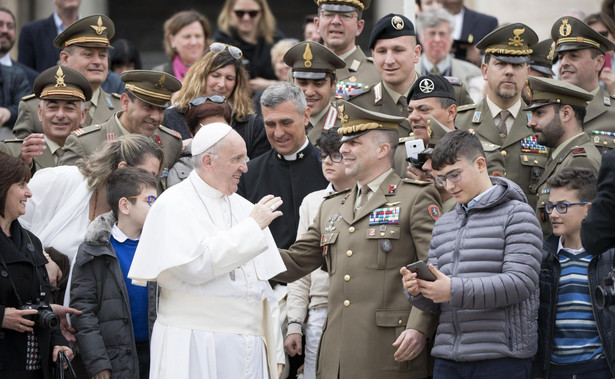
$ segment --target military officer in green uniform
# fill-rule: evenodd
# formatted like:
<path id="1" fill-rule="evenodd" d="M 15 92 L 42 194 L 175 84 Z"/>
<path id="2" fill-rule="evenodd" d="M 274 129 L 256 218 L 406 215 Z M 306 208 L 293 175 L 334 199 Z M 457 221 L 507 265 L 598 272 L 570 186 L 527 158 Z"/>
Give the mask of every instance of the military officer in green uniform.
<path id="1" fill-rule="evenodd" d="M 598 148 L 603 151 L 615 148 L 615 98 L 599 86 L 599 75 L 605 63 L 605 54 L 615 48 L 615 44 L 580 20 L 569 16 L 558 18 L 551 30 L 551 36 L 556 45 L 555 52 L 559 60 L 559 76 L 561 80 L 575 85 L 593 94 L 593 100 L 588 103 L 584 120 L 584 129 Z"/>
<path id="2" fill-rule="evenodd" d="M 358 181 L 357 186 L 326 198 L 309 230 L 287 250 L 280 250 L 288 271 L 277 276 L 276 280 L 293 281 L 324 265 L 330 278 L 328 314 L 320 344 L 316 372 L 318 378 L 378 378 L 382 379 L 421 378 L 430 375 L 429 351 L 425 342 L 432 337 L 436 323 L 432 315 L 409 307 L 399 286 L 400 268 L 414 261 L 426 259 L 434 222 L 440 215 L 440 200 L 436 190 L 429 183 L 400 178 L 392 169 L 393 154 L 398 140 L 397 128 L 403 118 L 364 110 L 346 102 L 340 102 L 342 145 L 339 152 L 343 154 L 347 173 Z"/>
<path id="3" fill-rule="evenodd" d="M 24 139 L 16 139 L 6 140 L 0 146 L 0 151 L 4 152 L 15 157 L 19 157 L 29 165 L 33 174 L 39 169 L 57 166 L 59 160 L 64 152 L 63 148 L 66 139 L 71 132 L 79 128 L 85 120 L 86 115 L 85 102 L 91 98 L 92 94 L 91 86 L 85 77 L 78 72 L 66 66 L 54 66 L 40 73 L 35 80 L 33 86 L 35 95 L 39 99 L 37 117 L 42 124 L 43 133 L 32 133 Z"/>
<path id="4" fill-rule="evenodd" d="M 100 86 L 106 79 L 108 72 L 108 51 L 110 44 L 110 40 L 114 35 L 115 30 L 112 20 L 103 15 L 94 15 L 82 18 L 69 26 L 55 38 L 54 45 L 61 50 L 59 64 L 74 69 L 84 76 L 91 84 L 93 94 L 86 107 L 88 109 L 84 125 L 104 122 L 120 109 L 119 95 L 105 93 Z M 18 110 L 18 116 L 13 129 L 14 135 L 19 138 L 23 138 L 32 133 L 43 133 L 42 127 L 37 116 L 39 99 L 34 93 L 21 99 Z"/>
<path id="5" fill-rule="evenodd" d="M 532 95 L 531 105 L 526 109 L 533 111 L 528 125 L 534 132 L 538 143 L 551 149 L 548 163 L 544 172 L 538 182 L 536 188 L 538 199 L 536 210 L 537 215 L 545 236 L 552 232 L 552 226 L 544 207 L 549 199 L 549 189 L 546 183 L 549 178 L 554 176 L 563 169 L 569 167 L 578 167 L 592 169 L 597 176 L 601 161 L 601 155 L 583 129 L 583 121 L 588 104 L 592 99 L 592 94 L 572 84 L 562 81 L 545 78 L 529 77 L 529 85 Z"/>
<path id="6" fill-rule="evenodd" d="M 338 116 L 338 111 L 332 102 L 336 84 L 336 70 L 345 66 L 344 62 L 330 50 L 321 44 L 310 41 L 305 41 L 294 44 L 283 57 L 285 63 L 292 68 L 293 82 L 299 86 L 305 95 L 308 107 L 311 111 L 309 122 L 306 128 L 307 137 L 315 146 L 323 130 L 327 130 L 335 126 L 341 126 Z"/>
<path id="7" fill-rule="evenodd" d="M 315 25 L 318 29 L 326 47 L 332 51 L 345 62 L 345 66 L 337 69 L 336 73 L 337 81 L 336 92 L 340 99 L 364 91 L 380 80 L 379 74 L 373 64 L 372 59 L 366 56 L 359 46 L 355 44 L 355 39 L 363 31 L 365 22 L 362 18 L 363 11 L 370 7 L 371 0 L 314 0 L 318 7 L 318 16 L 314 19 Z"/>
<path id="8" fill-rule="evenodd" d="M 540 77 L 553 78 L 554 74 L 552 70 L 553 60 L 555 52 L 555 44 L 551 38 L 539 42 L 531 47 L 532 51 L 529 62 L 530 69 L 529 76 L 535 76 Z M 526 82 L 522 94 L 522 100 L 528 105 L 532 97 Z"/>
<path id="9" fill-rule="evenodd" d="M 172 94 L 181 88 L 181 82 L 171 75 L 160 71 L 142 70 L 124 71 L 120 76 L 125 85 L 125 93 L 121 95 L 121 110 L 104 123 L 85 127 L 72 132 L 66 141 L 64 148 L 65 152 L 60 164 L 71 165 L 76 163 L 78 159 L 87 157 L 106 141 L 116 139 L 123 135 L 134 133 L 149 136 L 162 147 L 164 154 L 162 169 L 163 183 L 168 171 L 178 159 L 182 150 L 182 141 L 179 133 L 160 124 L 164 116 L 164 111 L 171 103 Z"/>
<path id="10" fill-rule="evenodd" d="M 480 103 L 459 107 L 455 125 L 460 129 L 473 131 L 483 141 L 499 146 L 499 153 L 504 157 L 506 178 L 513 181 L 521 187 L 533 207 L 536 203 L 535 192 L 530 187 L 534 188 L 542 174 L 548 158 L 548 149 L 538 144 L 532 132 L 527 126 L 530 114 L 524 110 L 525 104 L 520 97 L 529 73 L 529 55 L 533 52 L 529 46 L 535 45 L 538 40 L 536 33 L 525 24 L 514 23 L 499 28 L 488 34 L 477 44 L 477 48 L 485 51 L 485 57 L 481 69 L 486 81 L 487 94 Z M 488 171 L 493 171 L 488 160 Z"/>

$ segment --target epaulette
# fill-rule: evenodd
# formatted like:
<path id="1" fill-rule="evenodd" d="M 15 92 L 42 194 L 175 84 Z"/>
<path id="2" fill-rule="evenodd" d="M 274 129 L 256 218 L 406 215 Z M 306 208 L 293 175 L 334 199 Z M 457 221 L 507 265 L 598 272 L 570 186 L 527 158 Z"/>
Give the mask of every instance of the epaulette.
<path id="1" fill-rule="evenodd" d="M 26 101 L 30 99 L 34 98 L 37 96 L 33 93 L 22 97 L 21 100 L 22 101 Z"/>
<path id="2" fill-rule="evenodd" d="M 399 138 L 399 144 L 402 144 L 408 141 L 415 140 L 416 140 L 412 132 L 412 134 L 411 135 L 407 137 L 403 137 Z"/>
<path id="3" fill-rule="evenodd" d="M 159 125 L 159 129 L 164 132 L 177 138 L 181 140 L 182 138 L 180 133 L 174 130 L 169 128 L 162 125 Z"/>
<path id="4" fill-rule="evenodd" d="M 484 151 L 487 152 L 495 151 L 501 148 L 501 146 L 488 142 L 482 141 L 481 139 L 481 143 Z"/>
<path id="5" fill-rule="evenodd" d="M 477 104 L 466 104 L 458 107 L 457 110 L 458 112 L 463 111 L 474 109 L 476 108 Z"/>
<path id="6" fill-rule="evenodd" d="M 21 143 L 25 140 L 24 139 L 14 138 L 12 139 L 7 139 L 2 142 L 6 143 Z"/>
<path id="7" fill-rule="evenodd" d="M 576 146 L 572 149 L 571 154 L 576 157 L 581 156 L 587 156 L 587 154 L 585 148 Z"/>
<path id="8" fill-rule="evenodd" d="M 111 93 L 111 96 L 116 97 L 114 98 L 120 99 L 121 97 L 121 95 L 117 93 L 113 92 L 115 93 Z"/>
<path id="9" fill-rule="evenodd" d="M 78 137 L 100 130 L 103 126 L 99 124 L 95 125 L 92 125 L 77 129 L 70 134 L 72 134 Z"/>
<path id="10" fill-rule="evenodd" d="M 418 185 L 423 186 L 431 185 L 431 183 L 427 181 L 423 181 L 412 179 L 407 178 L 403 178 L 402 181 L 403 182 L 405 183 Z"/>
<path id="11" fill-rule="evenodd" d="M 449 82 L 452 85 L 461 86 L 462 84 L 461 79 L 457 77 L 451 76 L 444 76 Z"/>
<path id="12" fill-rule="evenodd" d="M 366 57 L 366 60 L 373 63 L 374 61 L 373 62 L 373 57 Z"/>
<path id="13" fill-rule="evenodd" d="M 330 194 L 324 197 L 324 199 L 330 199 L 335 197 L 339 195 L 347 193 L 351 191 L 351 189 L 346 189 L 344 190 Z"/>

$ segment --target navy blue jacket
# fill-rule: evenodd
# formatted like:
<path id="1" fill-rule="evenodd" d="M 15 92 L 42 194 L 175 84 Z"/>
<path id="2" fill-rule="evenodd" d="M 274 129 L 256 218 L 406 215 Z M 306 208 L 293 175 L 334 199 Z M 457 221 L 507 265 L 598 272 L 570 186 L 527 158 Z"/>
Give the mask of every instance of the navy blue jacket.
<path id="1" fill-rule="evenodd" d="M 58 34 L 53 15 L 53 13 L 49 18 L 43 19 L 33 21 L 24 25 L 21 30 L 18 45 L 18 58 L 19 62 L 40 72 L 57 64 L 59 57 L 60 50 L 53 45 L 54 40 Z"/>

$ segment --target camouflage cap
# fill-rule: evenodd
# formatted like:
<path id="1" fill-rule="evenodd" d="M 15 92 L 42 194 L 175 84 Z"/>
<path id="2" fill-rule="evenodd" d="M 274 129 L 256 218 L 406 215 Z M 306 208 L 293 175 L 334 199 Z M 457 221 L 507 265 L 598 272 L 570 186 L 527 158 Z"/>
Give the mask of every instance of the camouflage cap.
<path id="1" fill-rule="evenodd" d="M 345 62 L 336 55 L 330 50 L 324 46 L 318 43 L 309 41 L 304 41 L 296 44 L 291 47 L 283 57 L 284 62 L 292 68 L 292 75 L 294 78 L 307 79 L 324 79 L 329 74 L 335 75 L 336 69 L 345 68 Z"/>
<path id="2" fill-rule="evenodd" d="M 529 77 L 528 82 L 531 93 L 531 101 L 529 106 L 524 110 L 533 110 L 549 104 L 563 104 L 579 106 L 585 108 L 593 98 L 592 94 L 577 86 L 560 80 L 545 78 L 533 77 Z"/>
<path id="3" fill-rule="evenodd" d="M 362 135 L 372 130 L 384 130 L 397 131 L 399 124 L 406 120 L 404 117 L 390 115 L 376 112 L 364 109 L 344 100 L 339 100 L 338 105 L 339 117 L 341 121 L 342 125 L 337 131 L 342 136 L 341 143 L 345 142 Z"/>
<path id="4" fill-rule="evenodd" d="M 63 49 L 69 46 L 96 47 L 111 48 L 110 41 L 114 35 L 115 31 L 114 23 L 109 17 L 102 15 L 92 15 L 81 19 L 68 26 L 65 30 L 56 37 L 54 41 L 54 46 L 60 49 Z"/>
<path id="5" fill-rule="evenodd" d="M 531 46 L 535 45 L 538 41 L 537 35 L 531 28 L 524 24 L 520 23 L 513 23 L 498 28 L 487 35 L 475 45 L 479 50 L 484 50 L 485 54 L 490 54 L 499 60 L 509 63 L 516 64 L 525 63 L 529 61 L 529 57 L 532 52 Z"/>
<path id="6" fill-rule="evenodd" d="M 591 28 L 591 27 L 579 19 L 570 16 L 566 16 L 558 19 L 554 24 L 551 30 L 551 37 L 555 42 L 556 46 L 555 51 L 557 53 L 563 51 L 577 50 L 589 48 L 594 48 L 600 51 L 604 54 L 608 51 L 615 49 L 615 45 L 605 37 Z"/>
<path id="7" fill-rule="evenodd" d="M 34 94 L 41 99 L 76 100 L 89 101 L 92 96 L 92 87 L 86 78 L 77 71 L 66 66 L 57 65 L 47 69 L 39 74 L 33 84 Z"/>
<path id="8" fill-rule="evenodd" d="M 141 100 L 152 105 L 165 108 L 170 106 L 173 93 L 179 90 L 182 86 L 181 82 L 172 75 L 164 72 L 151 70 L 133 70 L 123 72 L 120 76 L 121 80 L 125 83 L 125 89 Z"/>

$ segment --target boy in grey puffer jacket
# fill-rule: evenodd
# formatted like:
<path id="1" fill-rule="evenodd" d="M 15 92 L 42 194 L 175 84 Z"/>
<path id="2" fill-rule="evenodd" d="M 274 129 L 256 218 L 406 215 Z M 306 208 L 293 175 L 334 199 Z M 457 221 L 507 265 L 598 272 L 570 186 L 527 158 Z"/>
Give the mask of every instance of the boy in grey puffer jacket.
<path id="1" fill-rule="evenodd" d="M 438 174 L 437 181 L 458 200 L 455 210 L 443 215 L 435 224 L 429 251 L 429 268 L 436 277 L 435 281 L 420 280 L 406 269 L 402 268 L 404 291 L 414 307 L 441 315 L 432 353 L 435 358 L 434 378 L 459 378 L 486 377 L 529 378 L 531 374 L 531 358 L 537 349 L 537 313 L 539 304 L 538 287 L 542 240 L 542 233 L 534 213 L 521 189 L 511 181 L 488 176 L 485 157 L 480 141 L 474 134 L 459 130 L 450 133 L 441 140 L 433 151 L 432 165 Z"/>

